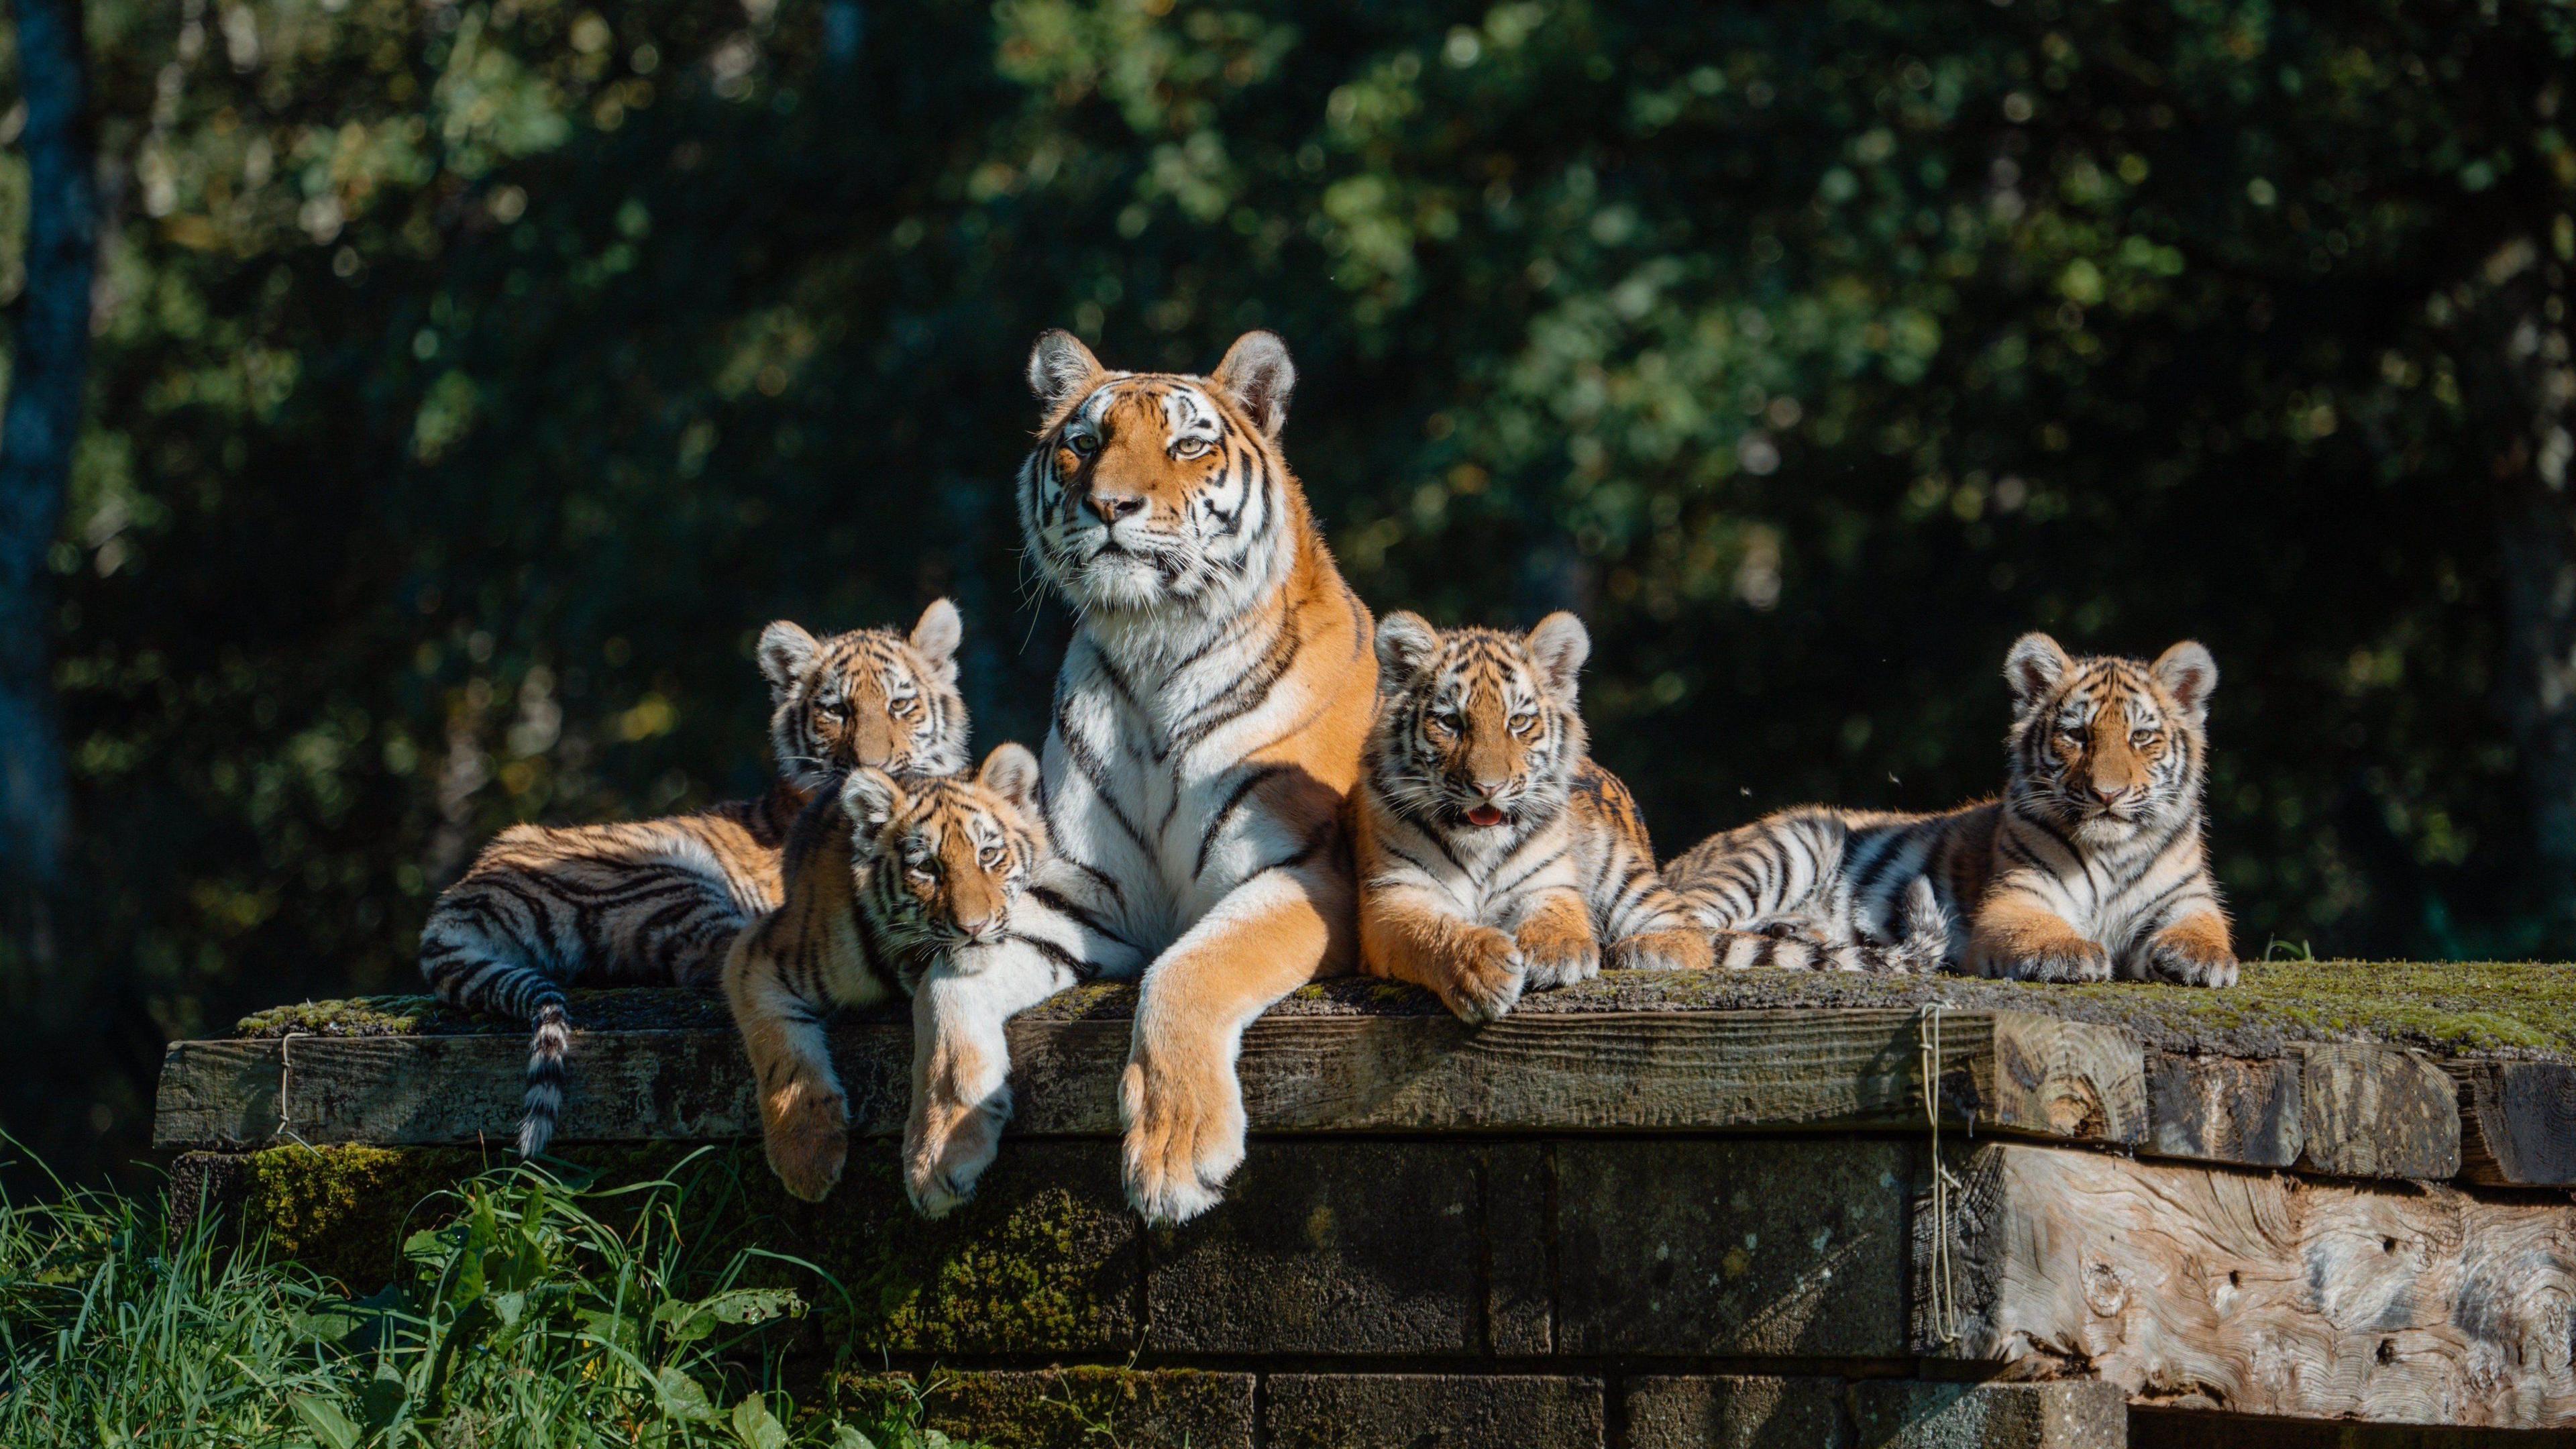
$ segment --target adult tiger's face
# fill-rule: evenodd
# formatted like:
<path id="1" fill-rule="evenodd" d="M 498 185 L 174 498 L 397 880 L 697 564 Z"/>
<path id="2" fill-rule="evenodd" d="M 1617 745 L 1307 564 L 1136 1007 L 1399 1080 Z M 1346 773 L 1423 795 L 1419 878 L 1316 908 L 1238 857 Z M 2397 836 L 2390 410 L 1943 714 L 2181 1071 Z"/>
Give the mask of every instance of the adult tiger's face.
<path id="1" fill-rule="evenodd" d="M 2207 649 L 2195 642 L 2177 643 L 2152 663 L 2117 657 L 2072 658 L 2049 636 L 2035 632 L 2016 642 L 2007 659 L 2006 676 L 2016 696 L 2016 717 L 2009 743 L 2013 762 L 2012 792 L 2016 803 L 2038 809 L 2082 839 L 2108 843 L 2186 816 L 2197 808 L 2204 774 L 2206 705 L 2217 681 L 2217 668 Z"/>
<path id="2" fill-rule="evenodd" d="M 1589 650 L 1588 634 L 1574 614 L 1554 612 L 1524 636 L 1477 627 L 1440 632 L 1414 613 L 1399 611 L 1378 622 L 1381 709 L 1368 764 L 1374 786 L 1393 807 L 1450 832 L 1502 832 L 1551 819 L 1564 806 L 1571 777 L 1583 754 L 1585 736 L 1577 704 L 1577 676 Z"/>
<path id="3" fill-rule="evenodd" d="M 864 899 L 876 924 L 907 944 L 944 948 L 997 942 L 1007 935 L 1013 906 L 1030 881 L 1048 843 L 1037 805 L 1039 763 L 1025 747 L 1007 742 L 993 750 L 973 777 L 949 776 L 902 782 L 881 771 L 860 768 L 844 782 L 842 800 L 854 823 L 853 866 L 861 875 Z"/>
<path id="4" fill-rule="evenodd" d="M 1181 603 L 1203 608 L 1256 595 L 1281 564 L 1288 532 L 1281 525 L 1285 471 L 1276 443 L 1295 375 L 1282 342 L 1266 331 L 1245 334 L 1211 376 L 1110 371 L 1070 334 L 1053 330 L 1040 338 L 1029 362 L 1029 381 L 1047 410 L 1047 421 L 1020 478 L 1019 505 L 1026 542 L 1040 569 L 1078 611 L 1134 612 Z"/>
<path id="5" fill-rule="evenodd" d="M 819 640 L 793 622 L 778 621 L 765 628 L 757 648 L 760 665 L 773 690 L 771 733 L 774 758 L 781 777 L 800 790 L 815 792 L 848 768 L 866 767 L 903 775 L 952 774 L 964 768 L 969 721 L 957 684 L 956 650 L 963 632 L 956 606 L 943 597 L 927 607 L 908 638 L 886 629 L 856 630 Z"/>

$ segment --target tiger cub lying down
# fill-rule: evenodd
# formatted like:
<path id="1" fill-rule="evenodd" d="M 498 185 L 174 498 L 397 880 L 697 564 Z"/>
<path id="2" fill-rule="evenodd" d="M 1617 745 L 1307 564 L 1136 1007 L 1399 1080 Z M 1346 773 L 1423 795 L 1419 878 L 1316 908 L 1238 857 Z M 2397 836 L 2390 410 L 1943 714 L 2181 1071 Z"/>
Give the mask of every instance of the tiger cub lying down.
<path id="1" fill-rule="evenodd" d="M 1945 960 L 1980 975 L 2054 981 L 2091 981 L 2122 977 L 2224 987 L 2238 978 L 2227 919 L 2206 862 L 2203 818 L 2207 704 L 2219 676 L 2213 658 L 2198 642 L 2177 643 L 2155 660 L 2070 656 L 2050 636 L 2033 632 L 2011 647 L 2004 672 L 2015 702 L 2004 797 L 1930 815 L 1798 807 L 1710 838 L 1669 865 L 1666 876 L 1706 925 L 1733 930 L 1785 929 L 1832 940 L 1887 942 L 1921 930 L 1899 918 L 1944 919 L 1927 970 Z"/>
<path id="2" fill-rule="evenodd" d="M 911 773 L 952 774 L 966 764 L 967 712 L 955 685 L 961 625 L 955 605 L 942 598 L 927 607 L 908 637 L 887 629 L 865 629 L 818 639 L 793 622 L 773 622 L 761 635 L 757 658 L 772 691 L 771 743 L 778 778 L 761 798 L 650 821 L 561 828 L 521 825 L 503 831 L 433 906 L 421 935 L 421 969 L 435 995 L 462 1008 L 500 1014 L 533 1024 L 519 1147 L 528 1156 L 545 1149 L 562 1105 L 570 1038 L 563 991 L 570 984 L 696 985 L 713 978 L 740 929 L 781 900 L 781 850 L 790 825 L 812 794 L 853 764 Z"/>
<path id="3" fill-rule="evenodd" d="M 1010 940 L 1013 908 L 1048 847 L 1037 797 L 1040 765 L 1029 749 L 1009 742 L 991 751 L 974 776 L 904 780 L 865 767 L 852 771 L 837 794 L 817 798 L 797 819 L 786 842 L 786 903 L 738 937 L 723 968 L 723 986 L 754 1071 L 767 1158 L 789 1191 L 806 1200 L 821 1200 L 838 1180 L 847 1153 L 848 1101 L 830 1059 L 822 1019 L 832 1007 L 863 1007 L 912 993 L 925 969 Z M 933 1046 L 916 1044 L 912 1110 L 922 1111 L 924 1077 L 942 1069 Z"/>
<path id="4" fill-rule="evenodd" d="M 1509 1012 L 1523 991 L 1571 984 L 1599 973 L 1605 954 L 1614 967 L 1707 968 L 1713 943 L 1659 877 L 1644 822 L 1623 783 L 1588 758 L 1576 680 L 1591 646 L 1584 626 L 1572 613 L 1551 613 L 1525 636 L 1478 628 L 1438 632 L 1418 615 L 1397 611 L 1376 626 L 1381 693 L 1354 806 L 1363 965 L 1371 973 L 1426 986 L 1463 1019 L 1486 1022 Z"/>

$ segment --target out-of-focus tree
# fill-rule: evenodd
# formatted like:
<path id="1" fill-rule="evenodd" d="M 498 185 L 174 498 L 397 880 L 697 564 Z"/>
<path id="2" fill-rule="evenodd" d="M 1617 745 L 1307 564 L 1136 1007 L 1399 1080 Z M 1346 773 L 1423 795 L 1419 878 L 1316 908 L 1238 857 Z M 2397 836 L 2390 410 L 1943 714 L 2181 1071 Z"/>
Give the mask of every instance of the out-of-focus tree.
<path id="1" fill-rule="evenodd" d="M 1018 362 L 1038 329 L 1069 324 L 1122 364 L 1205 368 L 1243 327 L 1281 330 L 1302 371 L 1287 440 L 1356 583 L 1374 603 L 1508 623 L 1574 604 L 1600 640 L 1587 699 L 1598 751 L 1636 785 L 1667 846 L 1800 797 L 1937 807 L 1996 785 L 2003 647 L 2025 627 L 2135 653 L 2196 633 L 2218 652 L 2216 850 L 2250 953 L 2275 939 L 2356 954 L 2564 953 L 2576 944 L 2568 570 L 2566 290 L 2576 169 L 2561 111 L 2576 38 L 2564 3 L 2110 3 L 1686 5 L 658 0 L 607 8 L 566 0 L 103 0 L 91 13 L 107 212 L 90 411 L 51 565 L 89 971 L 125 1010 L 114 1038 L 12 1050 L 5 1124 L 65 1156 L 96 1128 L 136 1141 L 161 1038 L 285 996 L 408 986 L 413 930 L 430 894 L 502 823 L 661 811 L 758 781 L 762 702 L 747 643 L 773 615 L 834 627 L 909 616 L 935 590 L 967 607 L 969 692 L 984 740 L 1036 735 L 1061 632 L 1019 564 L 1007 483 L 1032 421 Z M 11 157 L 0 190 L 13 236 L 27 172 Z"/>

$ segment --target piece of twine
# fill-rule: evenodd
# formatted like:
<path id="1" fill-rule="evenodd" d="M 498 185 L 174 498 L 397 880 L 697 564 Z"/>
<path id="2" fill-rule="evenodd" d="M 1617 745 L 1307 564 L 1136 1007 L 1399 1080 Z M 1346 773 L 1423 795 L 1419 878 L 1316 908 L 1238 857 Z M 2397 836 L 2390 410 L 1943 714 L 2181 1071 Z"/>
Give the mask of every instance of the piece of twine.
<path id="1" fill-rule="evenodd" d="M 1941 1114 L 1942 1021 L 1948 1007 L 1938 1000 L 1928 1003 L 1918 1019 L 1918 1040 L 1926 1115 L 1930 1132 L 1932 1245 L 1928 1287 L 1930 1332 L 1944 1346 L 1956 1343 L 1960 1337 L 1960 1314 L 1952 1249 L 1955 1232 L 1956 1193 L 1963 1185 L 1947 1167 L 1941 1150 Z M 1973 1114 L 1968 1123 L 1968 1134 L 1973 1140 Z"/>

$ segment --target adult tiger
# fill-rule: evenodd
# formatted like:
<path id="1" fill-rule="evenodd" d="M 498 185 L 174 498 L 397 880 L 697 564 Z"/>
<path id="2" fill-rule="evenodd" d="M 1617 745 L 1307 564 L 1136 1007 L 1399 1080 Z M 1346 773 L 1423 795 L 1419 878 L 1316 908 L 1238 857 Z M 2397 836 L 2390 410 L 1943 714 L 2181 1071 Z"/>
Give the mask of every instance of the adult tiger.
<path id="1" fill-rule="evenodd" d="M 1277 442 L 1295 374 L 1283 343 L 1264 331 L 1243 335 L 1209 377 L 1107 370 L 1068 332 L 1040 337 L 1027 368 L 1046 421 L 1018 480 L 1018 506 L 1030 558 L 1079 619 L 1059 677 L 1042 767 L 1045 824 L 1057 850 L 1024 900 L 1013 931 L 1032 940 L 988 953 L 973 971 L 934 966 L 915 995 L 917 1100 L 905 1146 L 906 1183 L 918 1207 L 936 1215 L 970 1194 L 1010 1111 L 1004 1021 L 1079 979 L 1142 974 L 1140 998 L 1120 1093 L 1127 1195 L 1149 1222 L 1181 1222 L 1211 1207 L 1244 1152 L 1245 1119 L 1233 1064 L 1244 1026 L 1290 989 L 1354 963 L 1354 886 L 1341 809 L 1356 780 L 1376 689 L 1371 616 L 1338 572 Z"/>
<path id="2" fill-rule="evenodd" d="M 2208 702 L 2219 677 L 2213 657 L 2198 642 L 2178 642 L 2152 662 L 2118 657 L 2073 657 L 2045 633 L 2031 633 L 2014 643 L 2004 671 L 2015 702 L 2004 797 L 1926 815 L 1800 806 L 1710 838 L 1665 867 L 1666 879 L 1708 926 L 1723 930 L 1789 929 L 1835 941 L 1898 942 L 1894 955 L 1949 961 L 1979 975 L 2051 981 L 2151 979 L 2224 987 L 2239 977 L 2228 922 L 2207 863 L 2203 803 Z M 1936 921 L 1947 925 L 1930 950 L 1916 943 Z"/>

